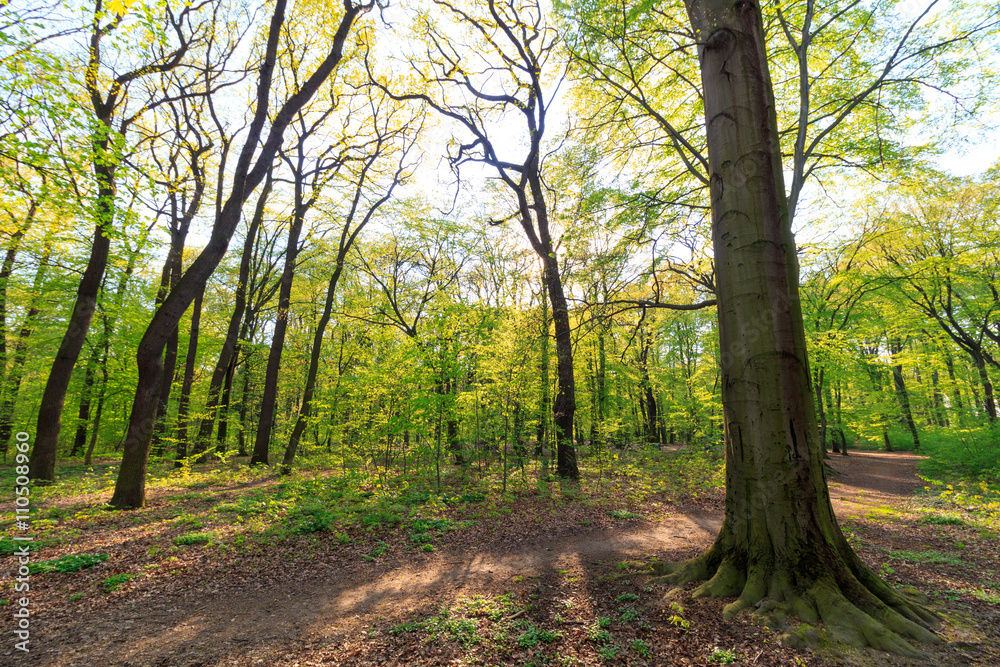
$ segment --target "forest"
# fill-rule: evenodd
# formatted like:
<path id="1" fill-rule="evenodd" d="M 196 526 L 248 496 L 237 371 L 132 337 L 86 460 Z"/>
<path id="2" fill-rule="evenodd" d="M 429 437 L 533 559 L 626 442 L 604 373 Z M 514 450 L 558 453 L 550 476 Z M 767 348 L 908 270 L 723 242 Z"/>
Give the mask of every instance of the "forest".
<path id="1" fill-rule="evenodd" d="M 994 379 L 1000 376 L 1000 106 L 997 93 L 999 8 L 982 0 L 679 1 L 625 0 L 262 0 L 0 0 L 0 479 L 6 664 L 265 665 L 803 665 L 1000 665 L 1000 428 Z"/>

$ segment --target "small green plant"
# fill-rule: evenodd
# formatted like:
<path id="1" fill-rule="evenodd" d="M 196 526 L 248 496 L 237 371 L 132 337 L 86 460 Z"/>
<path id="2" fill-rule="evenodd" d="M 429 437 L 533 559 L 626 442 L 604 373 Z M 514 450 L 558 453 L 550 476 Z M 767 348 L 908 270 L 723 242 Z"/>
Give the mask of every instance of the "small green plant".
<path id="1" fill-rule="evenodd" d="M 648 658 L 652 657 L 651 645 L 640 639 L 634 639 L 629 646 L 631 651 L 641 658 Z"/>
<path id="2" fill-rule="evenodd" d="M 334 523 L 336 517 L 324 507 L 313 505 L 289 512 L 288 519 L 293 533 L 304 534 L 325 531 Z"/>
<path id="3" fill-rule="evenodd" d="M 709 659 L 712 662 L 720 664 L 731 664 L 737 661 L 737 657 L 731 650 L 725 649 L 721 649 L 715 648 Z"/>
<path id="4" fill-rule="evenodd" d="M 435 551 L 435 547 L 431 544 L 425 544 L 420 547 L 420 551 L 425 552 L 431 552 Z"/>
<path id="5" fill-rule="evenodd" d="M 668 621 L 675 626 L 687 630 L 690 626 L 690 622 L 686 620 L 682 617 L 684 610 L 680 604 L 676 602 L 670 602 L 669 605 L 670 609 L 675 613 L 668 618 Z"/>
<path id="6" fill-rule="evenodd" d="M 614 660 L 620 650 L 618 646 L 611 645 L 607 645 L 602 647 L 598 649 L 598 654 L 605 660 Z"/>
<path id="7" fill-rule="evenodd" d="M 177 546 L 183 546 L 199 544 L 206 544 L 212 541 L 213 535 L 210 533 L 189 533 L 174 537 L 173 544 Z"/>
<path id="8" fill-rule="evenodd" d="M 637 611 L 629 605 L 624 605 L 618 608 L 620 613 L 619 620 L 621 622 L 632 622 L 638 620 L 639 616 Z"/>
<path id="9" fill-rule="evenodd" d="M 638 600 L 638 595 L 633 593 L 623 593 L 616 598 L 616 602 L 620 603 L 623 602 L 630 602 Z"/>
<path id="10" fill-rule="evenodd" d="M 373 549 L 366 555 L 363 556 L 365 560 L 370 562 L 390 552 L 390 546 L 384 542 L 379 541 Z"/>
<path id="11" fill-rule="evenodd" d="M 613 638 L 609 631 L 600 628 L 600 626 L 591 626 L 588 630 L 587 636 L 589 640 L 595 643 L 606 645 L 613 642 Z"/>
<path id="12" fill-rule="evenodd" d="M 136 576 L 135 574 L 130 574 L 124 573 L 110 576 L 105 579 L 103 583 L 104 592 L 109 593 L 115 590 Z"/>
<path id="13" fill-rule="evenodd" d="M 108 554 L 98 553 L 100 554 L 75 554 L 62 556 L 54 559 L 28 564 L 29 573 L 33 574 L 49 572 L 57 572 L 68 573 L 78 571 L 108 560 Z"/>
<path id="14" fill-rule="evenodd" d="M 922 522 L 930 524 L 943 525 L 964 525 L 966 524 L 965 520 L 959 517 L 951 515 L 929 515 L 922 518 Z"/>
<path id="15" fill-rule="evenodd" d="M 611 626 L 612 621 L 610 617 L 602 617 L 604 616 L 598 618 L 598 626 L 601 628 L 607 628 Z"/>
<path id="16" fill-rule="evenodd" d="M 546 643 L 551 643 L 561 638 L 562 633 L 557 631 L 544 630 L 540 630 L 533 625 L 529 623 L 523 633 L 517 638 L 516 642 L 520 648 L 532 648 L 536 646 L 541 642 Z"/>

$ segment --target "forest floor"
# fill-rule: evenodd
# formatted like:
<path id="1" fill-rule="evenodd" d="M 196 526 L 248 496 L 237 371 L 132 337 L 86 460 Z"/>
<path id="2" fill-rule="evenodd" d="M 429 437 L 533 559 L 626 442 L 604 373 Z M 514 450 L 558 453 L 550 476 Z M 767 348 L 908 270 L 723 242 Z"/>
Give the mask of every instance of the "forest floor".
<path id="1" fill-rule="evenodd" d="M 996 535 L 960 505 L 926 493 L 914 470 L 919 457 L 904 453 L 857 452 L 831 459 L 830 491 L 841 525 L 864 561 L 896 586 L 914 586 L 926 595 L 927 605 L 945 619 L 941 647 L 928 647 L 926 660 L 906 660 L 878 652 L 831 648 L 796 650 L 780 644 L 777 634 L 742 615 L 726 623 L 720 616 L 725 600 L 691 599 L 690 586 L 670 604 L 633 561 L 685 559 L 709 547 L 722 521 L 722 493 L 717 489 L 675 501 L 653 494 L 637 504 L 626 496 L 589 500 L 551 483 L 510 496 L 505 504 L 470 495 L 468 502 L 422 506 L 402 522 L 383 512 L 342 530 L 301 528 L 270 542 L 250 544 L 226 529 L 254 519 L 253 502 L 280 503 L 281 477 L 229 483 L 155 487 L 145 509 L 118 514 L 101 508 L 107 492 L 42 500 L 35 526 L 49 531 L 33 558 L 68 564 L 72 555 L 101 554 L 108 558 L 77 571 L 47 571 L 31 575 L 31 653 L 14 651 L 12 633 L 4 629 L 0 665 L 72 665 L 173 666 L 274 665 L 284 667 L 378 665 L 1000 665 L 1000 549 Z M 13 581 L 16 558 L 3 558 L 4 580 Z M 323 515 L 292 508 L 291 514 L 323 523 Z M 13 604 L 5 604 L 2 626 L 11 629 Z"/>

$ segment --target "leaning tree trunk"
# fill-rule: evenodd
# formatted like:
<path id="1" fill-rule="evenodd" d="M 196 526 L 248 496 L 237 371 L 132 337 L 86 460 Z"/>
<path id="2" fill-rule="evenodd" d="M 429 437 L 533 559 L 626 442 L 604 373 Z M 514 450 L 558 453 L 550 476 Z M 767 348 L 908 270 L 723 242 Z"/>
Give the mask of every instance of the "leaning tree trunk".
<path id="1" fill-rule="evenodd" d="M 665 567 L 674 583 L 707 579 L 694 594 L 739 597 L 723 609 L 726 618 L 748 607 L 775 625 L 788 612 L 810 623 L 823 619 L 833 639 L 855 645 L 868 645 L 912 655 L 919 654 L 901 635 L 925 641 L 940 641 L 927 627 L 936 620 L 930 613 L 906 601 L 870 571 L 854 553 L 839 528 L 828 496 L 812 395 L 798 287 L 798 267 L 783 180 L 780 146 L 760 12 L 750 0 L 688 0 L 689 16 L 698 37 L 707 131 L 726 450 L 726 512 L 721 532 L 709 551 L 679 566 Z"/>

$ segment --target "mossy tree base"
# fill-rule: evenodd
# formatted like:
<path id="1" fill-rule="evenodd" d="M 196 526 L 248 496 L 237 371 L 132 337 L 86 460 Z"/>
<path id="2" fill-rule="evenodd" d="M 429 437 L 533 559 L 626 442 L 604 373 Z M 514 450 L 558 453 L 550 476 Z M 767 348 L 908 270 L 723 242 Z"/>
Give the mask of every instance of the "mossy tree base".
<path id="1" fill-rule="evenodd" d="M 810 626 L 822 621 L 831 641 L 859 648 L 869 647 L 913 658 L 927 657 L 911 641 L 936 644 L 943 642 L 933 630 L 940 626 L 940 619 L 927 609 L 905 598 L 871 572 L 852 551 L 846 556 L 830 548 L 824 559 L 812 557 L 797 563 L 779 563 L 773 558 L 759 558 L 752 562 L 745 551 L 727 546 L 721 536 L 714 546 L 702 555 L 681 563 L 657 563 L 653 567 L 657 582 L 679 586 L 698 581 L 703 582 L 692 593 L 693 597 L 737 597 L 722 610 L 726 620 L 744 610 L 750 610 L 754 617 L 773 629 L 784 629 L 788 618 L 793 617 Z M 815 644 L 816 633 L 793 633 L 788 639 L 800 645 Z"/>

